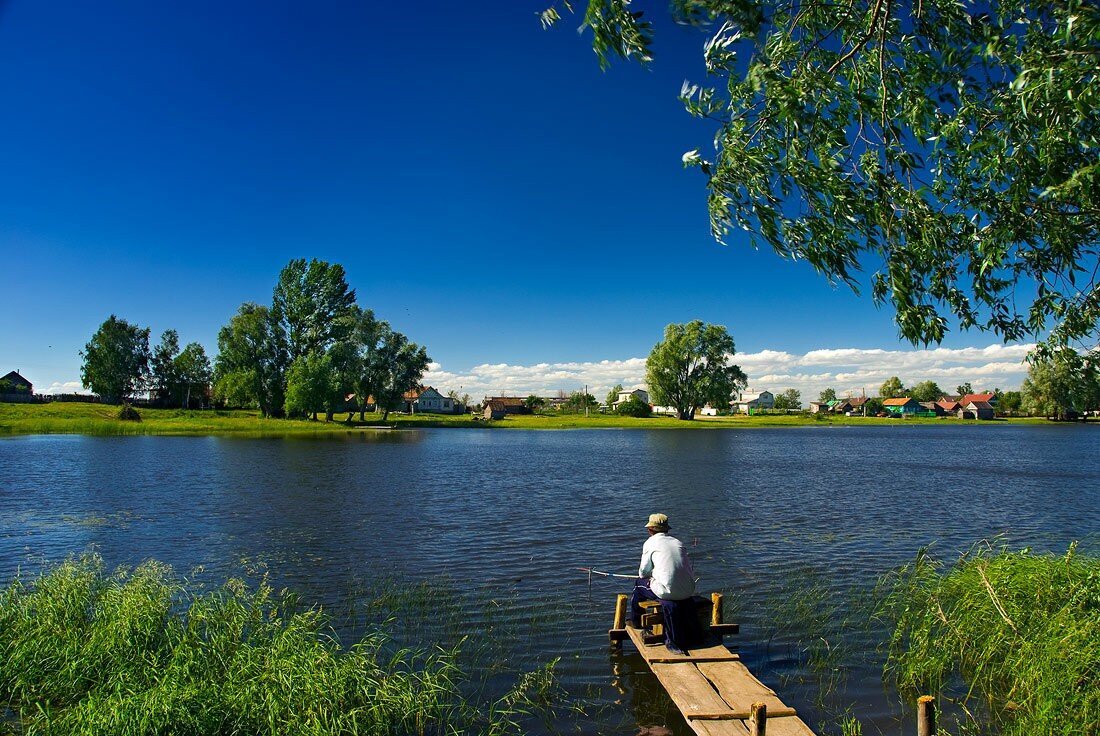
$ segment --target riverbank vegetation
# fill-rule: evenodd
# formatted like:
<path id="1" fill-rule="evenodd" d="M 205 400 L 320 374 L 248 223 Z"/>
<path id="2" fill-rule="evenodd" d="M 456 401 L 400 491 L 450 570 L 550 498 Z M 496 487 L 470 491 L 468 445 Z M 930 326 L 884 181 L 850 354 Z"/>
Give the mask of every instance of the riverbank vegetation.
<path id="1" fill-rule="evenodd" d="M 545 703 L 554 681 L 551 664 L 520 678 L 509 693 L 485 703 L 468 692 L 456 649 L 396 648 L 383 629 L 372 630 L 352 646 L 343 646 L 320 609 L 302 607 L 292 593 L 277 594 L 264 581 L 252 587 L 236 579 L 207 592 L 180 578 L 166 565 L 149 561 L 132 570 L 109 571 L 97 556 L 71 559 L 29 580 L 17 578 L 0 595 L 0 734 L 167 733 L 212 736 L 219 734 L 446 734 L 464 732 L 502 735 L 523 732 L 519 721 Z"/>
<path id="2" fill-rule="evenodd" d="M 958 709 L 960 733 L 996 733 L 1006 736 L 1063 733 L 1098 733 L 1100 727 L 1100 557 L 1079 553 L 1075 544 L 1062 556 L 980 547 L 948 566 L 923 553 L 884 581 L 879 616 L 893 632 L 888 644 L 886 674 L 909 699 L 926 694 L 939 695 Z"/>
<path id="3" fill-rule="evenodd" d="M 384 423 L 382 413 L 352 414 L 350 423 L 347 414 L 335 415 L 333 421 L 315 421 L 303 419 L 277 419 L 265 417 L 257 410 L 195 410 L 142 408 L 140 421 L 121 421 L 117 407 L 99 403 L 54 402 L 43 404 L 0 404 L 0 435 L 67 434 L 104 435 L 155 435 L 328 436 L 364 432 L 376 427 L 403 429 L 430 428 L 515 429 L 716 429 L 854 426 L 910 426 L 939 423 L 996 425 L 1047 423 L 1043 418 L 1029 418 L 980 422 L 935 418 L 900 419 L 800 413 L 698 417 L 691 423 L 668 416 L 639 417 L 592 412 L 588 415 L 551 412 L 527 415 L 508 415 L 504 419 L 487 421 L 473 415 L 389 414 Z"/>

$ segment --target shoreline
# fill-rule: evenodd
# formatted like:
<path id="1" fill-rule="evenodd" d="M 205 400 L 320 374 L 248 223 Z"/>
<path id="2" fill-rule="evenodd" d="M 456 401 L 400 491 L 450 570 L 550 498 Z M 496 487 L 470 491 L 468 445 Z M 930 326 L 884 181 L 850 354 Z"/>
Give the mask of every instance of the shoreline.
<path id="1" fill-rule="evenodd" d="M 664 416 L 642 419 L 608 414 L 576 415 L 539 414 L 535 415 L 514 415 L 495 421 L 475 419 L 473 415 L 408 415 L 391 413 L 383 424 L 380 413 L 368 413 L 360 423 L 357 412 L 349 423 L 345 412 L 334 416 L 334 421 L 261 418 L 256 410 L 196 410 L 137 408 L 142 421 L 121 421 L 117 417 L 119 407 L 114 405 L 74 402 L 53 402 L 45 404 L 0 404 L 0 436 L 21 436 L 51 434 L 68 434 L 98 436 L 212 436 L 287 437 L 331 436 L 427 428 L 515 430 L 622 429 L 723 430 L 797 427 L 971 425 L 1064 425 L 1041 417 L 1000 418 L 995 420 L 964 420 L 948 417 L 907 419 L 798 414 L 750 416 L 744 415 L 700 417 L 687 422 Z"/>

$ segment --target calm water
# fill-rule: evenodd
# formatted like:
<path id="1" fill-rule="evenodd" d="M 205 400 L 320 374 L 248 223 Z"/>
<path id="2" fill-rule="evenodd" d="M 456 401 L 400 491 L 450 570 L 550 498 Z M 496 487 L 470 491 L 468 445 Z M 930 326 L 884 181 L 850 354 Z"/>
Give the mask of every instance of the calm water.
<path id="1" fill-rule="evenodd" d="M 929 543 L 944 558 L 999 534 L 1009 545 L 1064 552 L 1070 542 L 1100 533 L 1100 428 L 1075 426 L 919 426 L 735 431 L 525 431 L 427 430 L 319 440 L 206 438 L 41 436 L 0 439 L 0 584 L 9 581 L 17 569 L 94 548 L 113 566 L 157 557 L 185 573 L 202 565 L 211 581 L 263 565 L 276 580 L 337 611 L 373 583 L 396 575 L 437 585 L 459 602 L 468 632 L 487 639 L 502 632 L 507 659 L 520 672 L 555 658 L 571 706 L 551 725 L 531 723 L 532 732 L 635 734 L 640 725 L 668 725 L 677 734 L 688 733 L 636 655 L 611 653 L 605 639 L 620 581 L 588 578 L 577 566 L 631 573 L 645 537 L 642 525 L 653 510 L 670 514 L 674 534 L 692 546 L 701 589 L 727 592 L 727 619 L 743 623 L 738 643 L 747 664 L 813 725 L 848 706 L 865 724 L 865 733 L 902 733 L 900 707 L 882 684 L 874 657 L 842 654 L 825 677 L 807 665 L 803 642 L 823 633 L 790 613 L 820 588 L 842 602 Z M 865 636 L 835 617 L 827 634 L 831 646 L 866 652 Z M 513 672 L 489 678 L 489 689 L 505 687 Z"/>

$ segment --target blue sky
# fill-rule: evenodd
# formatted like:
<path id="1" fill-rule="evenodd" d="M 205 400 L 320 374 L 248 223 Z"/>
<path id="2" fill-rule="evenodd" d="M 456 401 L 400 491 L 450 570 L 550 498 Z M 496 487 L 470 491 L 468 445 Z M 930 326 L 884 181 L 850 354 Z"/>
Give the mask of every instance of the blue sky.
<path id="1" fill-rule="evenodd" d="M 343 264 L 361 303 L 430 350 L 435 382 L 475 391 L 499 386 L 524 391 L 611 380 L 590 366 L 621 364 L 629 378 L 668 323 L 698 319 L 727 325 L 749 363 L 774 355 L 792 356 L 759 366 L 754 376 L 813 390 L 864 363 L 852 356 L 897 355 L 908 383 L 953 367 L 1005 388 L 1017 386 L 1023 374 L 1015 349 L 974 352 L 997 341 L 987 334 L 950 334 L 937 356 L 898 342 L 890 311 L 829 283 L 806 267 L 751 248 L 736 235 L 723 247 L 708 235 L 703 175 L 680 165 L 685 150 L 709 151 L 713 129 L 683 112 L 676 97 L 684 78 L 701 81 L 701 34 L 662 23 L 652 69 L 621 63 L 602 73 L 573 17 L 547 33 L 537 21 L 546 1 L 469 4 L 433 3 L 268 3 L 35 2 L 0 0 L 0 249 L 5 253 L 0 288 L 10 316 L 0 334 L 0 373 L 16 367 L 41 390 L 78 381 L 81 347 L 111 313 L 159 332 L 168 328 L 216 353 L 216 332 L 244 301 L 268 302 L 279 269 L 292 257 L 318 258 Z M 858 351 L 823 367 L 806 354 L 839 349 Z M 536 366 L 580 366 L 538 372 Z"/>

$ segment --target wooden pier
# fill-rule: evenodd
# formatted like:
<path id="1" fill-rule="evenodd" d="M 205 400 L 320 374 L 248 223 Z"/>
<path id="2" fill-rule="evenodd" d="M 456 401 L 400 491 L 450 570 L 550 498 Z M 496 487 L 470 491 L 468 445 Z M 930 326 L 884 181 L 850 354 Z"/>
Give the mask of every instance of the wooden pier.
<path id="1" fill-rule="evenodd" d="M 740 661 L 740 657 L 721 642 L 720 635 L 737 632 L 737 625 L 721 623 L 722 595 L 716 593 L 712 595 L 711 618 L 711 640 L 682 654 L 674 654 L 665 645 L 657 609 L 643 617 L 643 628 L 637 628 L 626 622 L 627 596 L 618 595 L 614 627 L 608 632 L 612 643 L 616 645 L 629 638 L 695 733 L 704 736 L 814 736 L 813 732 L 798 716 L 795 710 L 784 703 L 773 690 L 761 683 Z"/>

